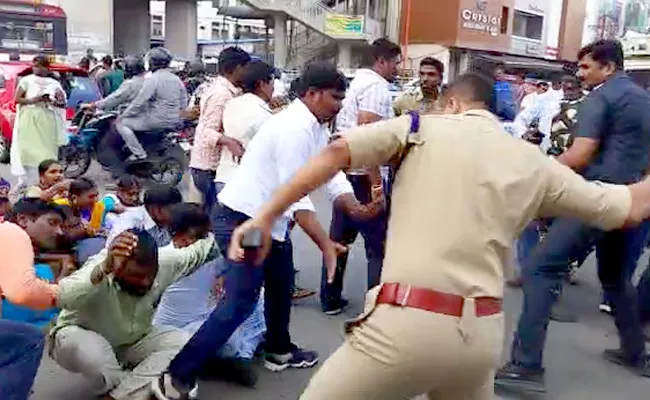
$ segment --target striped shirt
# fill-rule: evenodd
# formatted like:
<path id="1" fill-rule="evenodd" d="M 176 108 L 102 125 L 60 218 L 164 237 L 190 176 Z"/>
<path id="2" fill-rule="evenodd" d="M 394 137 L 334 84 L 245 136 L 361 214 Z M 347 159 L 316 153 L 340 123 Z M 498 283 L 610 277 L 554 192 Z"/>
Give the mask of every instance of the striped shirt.
<path id="1" fill-rule="evenodd" d="M 358 123 L 359 112 L 369 112 L 377 115 L 384 119 L 389 119 L 394 117 L 391 94 L 389 88 L 389 82 L 373 70 L 369 69 L 359 69 L 351 83 L 343 102 L 341 111 L 337 117 L 336 126 L 337 131 L 344 131 L 356 127 Z"/>
<path id="2" fill-rule="evenodd" d="M 239 94 L 239 90 L 225 77 L 219 76 L 215 80 L 211 87 L 204 92 L 200 100 L 200 109 L 201 111 L 198 124 L 195 135 L 195 140 L 191 154 L 190 167 L 201 170 L 212 171 L 216 171 L 220 157 L 220 146 L 218 146 L 218 142 L 223 133 L 222 119 L 226 103 Z"/>

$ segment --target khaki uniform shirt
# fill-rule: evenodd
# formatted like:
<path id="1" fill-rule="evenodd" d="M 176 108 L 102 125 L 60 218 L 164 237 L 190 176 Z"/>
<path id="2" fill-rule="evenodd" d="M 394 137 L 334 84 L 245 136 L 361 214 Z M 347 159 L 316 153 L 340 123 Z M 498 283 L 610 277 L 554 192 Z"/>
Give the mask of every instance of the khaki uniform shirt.
<path id="1" fill-rule="evenodd" d="M 419 87 L 418 89 L 405 93 L 396 99 L 393 106 L 394 110 L 396 116 L 400 116 L 412 111 L 420 112 L 425 114 L 437 112 L 441 112 L 443 107 L 440 94 L 436 100 L 424 97 L 422 91 Z"/>
<path id="2" fill-rule="evenodd" d="M 586 181 L 567 167 L 540 153 L 538 147 L 506 134 L 497 119 L 487 111 L 477 110 L 458 115 L 422 115 L 419 133 L 408 134 L 411 119 L 407 116 L 353 129 L 343 134 L 351 153 L 351 168 L 359 168 L 371 165 L 382 165 L 403 155 L 408 143 L 411 147 L 405 155 L 395 179 L 382 275 L 382 282 L 396 282 L 469 297 L 489 296 L 499 298 L 503 296 L 504 269 L 514 241 L 529 222 L 538 217 L 557 216 L 576 217 L 603 229 L 613 229 L 623 225 L 631 209 L 631 197 L 627 187 Z"/>

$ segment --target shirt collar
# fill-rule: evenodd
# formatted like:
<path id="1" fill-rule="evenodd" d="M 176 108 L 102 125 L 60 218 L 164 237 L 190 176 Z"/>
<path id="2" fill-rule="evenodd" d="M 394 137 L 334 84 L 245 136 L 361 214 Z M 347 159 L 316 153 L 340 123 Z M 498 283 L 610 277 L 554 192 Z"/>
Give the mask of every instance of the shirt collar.
<path id="1" fill-rule="evenodd" d="M 271 110 L 268 103 L 258 96 L 253 93 L 247 93 L 242 96 L 242 98 L 246 98 L 247 100 L 256 104 L 261 107 L 266 111 L 271 112 Z"/>
<path id="2" fill-rule="evenodd" d="M 304 121 L 309 123 L 312 127 L 318 127 L 322 126 L 314 115 L 304 103 L 299 99 L 295 99 L 288 108 L 288 109 L 300 116 Z"/>
<path id="3" fill-rule="evenodd" d="M 360 75 L 362 76 L 364 75 L 375 80 L 379 80 L 383 83 L 388 84 L 389 82 L 375 71 L 369 68 L 361 68 L 363 69 L 359 69 L 356 73 L 356 75 Z"/>
<path id="4" fill-rule="evenodd" d="M 501 125 L 500 121 L 499 120 L 495 115 L 490 112 L 486 110 L 480 109 L 472 109 L 474 110 L 469 110 L 462 113 L 461 115 L 468 116 L 477 116 L 489 119 Z"/>
<path id="5" fill-rule="evenodd" d="M 222 76 L 218 76 L 214 82 L 224 86 L 234 95 L 235 95 L 239 93 L 239 89 L 235 86 L 226 78 Z"/>

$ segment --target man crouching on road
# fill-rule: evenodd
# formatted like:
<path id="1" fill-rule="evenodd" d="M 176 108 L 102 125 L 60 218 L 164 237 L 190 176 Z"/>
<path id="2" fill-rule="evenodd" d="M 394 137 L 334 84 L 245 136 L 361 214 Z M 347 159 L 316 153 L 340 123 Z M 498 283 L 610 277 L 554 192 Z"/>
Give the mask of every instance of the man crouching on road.
<path id="1" fill-rule="evenodd" d="M 51 355 L 61 367 L 69 371 L 83 374 L 91 382 L 96 393 L 106 399 L 148 399 L 151 379 L 164 371 L 173 357 L 179 352 L 189 338 L 185 332 L 175 328 L 152 327 L 152 321 L 156 306 L 166 288 L 180 278 L 193 272 L 213 254 L 214 240 L 211 236 L 183 249 L 165 248 L 159 250 L 152 236 L 145 231 L 132 229 L 117 236 L 108 249 L 91 258 L 81 269 L 59 283 L 59 305 L 63 309 L 51 334 Z"/>

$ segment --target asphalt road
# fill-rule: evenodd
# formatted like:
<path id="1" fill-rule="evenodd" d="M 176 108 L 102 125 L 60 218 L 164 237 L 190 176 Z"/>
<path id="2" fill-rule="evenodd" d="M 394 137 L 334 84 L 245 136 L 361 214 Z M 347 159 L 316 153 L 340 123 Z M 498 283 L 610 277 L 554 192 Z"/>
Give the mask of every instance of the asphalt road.
<path id="1" fill-rule="evenodd" d="M 600 294 L 593 257 L 586 262 L 579 275 L 581 286 L 567 288 L 567 302 L 582 316 L 577 324 L 562 324 L 551 322 L 545 355 L 547 394 L 543 396 L 522 396 L 510 393 L 501 393 L 496 398 L 509 399 L 590 400 L 650 400 L 650 380 L 640 378 L 625 370 L 607 363 L 600 358 L 603 349 L 617 346 L 618 341 L 612 319 L 599 313 L 597 308 Z M 366 278 L 365 273 L 365 259 L 360 239 L 351 251 L 345 294 L 351 303 L 347 314 L 336 317 L 328 317 L 320 313 L 317 298 L 300 301 L 295 305 L 292 316 L 292 333 L 295 341 L 305 347 L 318 350 L 323 360 L 342 342 L 342 321 L 357 314 L 362 308 Z M 259 367 L 261 378 L 256 389 L 245 389 L 226 384 L 209 382 L 200 384 L 200 395 L 203 400 L 229 399 L 266 400 L 296 400 L 307 383 L 314 370 L 290 370 L 280 373 L 270 373 Z M 31 400 L 64 400 L 91 399 L 87 386 L 79 375 L 70 374 L 57 367 L 52 360 L 45 356 L 34 387 L 35 392 Z M 320 256 L 317 248 L 298 230 L 294 235 L 295 251 L 295 262 L 301 271 L 299 278 L 302 286 L 317 290 L 320 278 Z M 505 302 L 507 332 L 504 338 L 504 356 L 511 341 L 513 326 L 516 322 L 521 302 L 521 292 L 516 290 L 507 290 Z M 321 223 L 329 224 L 329 206 L 322 195 L 315 196 Z M 93 168 L 90 175 L 102 185 L 107 183 L 107 176 Z M 9 172 L 7 166 L 0 166 L 0 175 L 7 177 Z M 647 266 L 648 260 L 647 254 L 639 264 Z"/>

